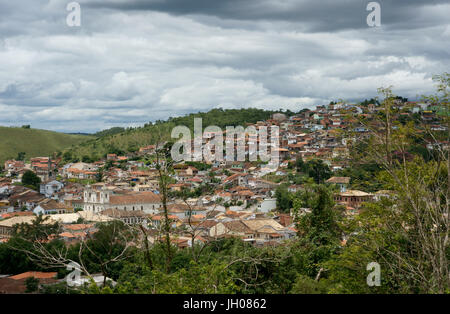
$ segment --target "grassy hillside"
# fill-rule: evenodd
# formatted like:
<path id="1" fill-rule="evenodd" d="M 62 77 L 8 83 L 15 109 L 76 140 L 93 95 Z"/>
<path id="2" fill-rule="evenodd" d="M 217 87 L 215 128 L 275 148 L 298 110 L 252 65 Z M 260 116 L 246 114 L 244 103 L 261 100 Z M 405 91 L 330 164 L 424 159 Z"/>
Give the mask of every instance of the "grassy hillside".
<path id="1" fill-rule="evenodd" d="M 241 125 L 245 127 L 246 123 L 254 123 L 261 120 L 266 120 L 274 113 L 280 111 L 270 111 L 259 109 L 250 108 L 246 109 L 232 109 L 228 110 L 218 109 L 214 109 L 208 112 L 192 114 L 182 117 L 174 118 L 170 118 L 166 121 L 157 121 L 138 128 L 131 128 L 119 133 L 115 130 L 99 132 L 99 134 L 107 134 L 88 141 L 67 150 L 63 156 L 66 161 L 84 160 L 96 160 L 103 157 L 108 153 L 112 153 L 121 154 L 138 150 L 140 147 L 153 144 L 157 141 L 164 140 L 170 140 L 170 135 L 173 128 L 178 125 L 184 125 L 193 129 L 194 118 L 201 117 L 203 128 L 210 125 L 215 125 L 225 129 L 226 126 L 234 126 Z M 286 112 L 289 116 L 293 112 Z"/>
<path id="2" fill-rule="evenodd" d="M 84 141 L 91 139 L 93 137 L 81 135 L 73 135 L 37 129 L 29 129 L 17 127 L 0 127 L 0 162 L 2 163 L 6 160 L 13 158 L 16 158 L 19 152 L 26 152 L 25 159 L 27 160 L 32 157 L 44 156 L 48 156 L 58 151 L 62 151 L 74 145 L 78 145 Z"/>

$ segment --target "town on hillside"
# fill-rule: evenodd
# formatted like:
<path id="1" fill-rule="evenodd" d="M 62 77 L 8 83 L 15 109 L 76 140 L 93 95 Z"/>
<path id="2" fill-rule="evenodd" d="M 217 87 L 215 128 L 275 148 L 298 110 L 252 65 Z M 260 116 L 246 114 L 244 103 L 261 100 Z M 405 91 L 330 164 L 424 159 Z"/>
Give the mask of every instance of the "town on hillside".
<path id="1" fill-rule="evenodd" d="M 357 215 L 364 204 L 394 197 L 393 192 L 369 183 L 365 184 L 351 172 L 352 148 L 365 141 L 375 129 L 382 127 L 376 118 L 385 107 L 375 102 L 358 104 L 332 103 L 325 106 L 317 106 L 314 110 L 304 109 L 290 116 L 278 112 L 268 120 L 250 124 L 257 128 L 279 126 L 279 151 L 280 161 L 277 169 L 268 169 L 263 161 L 174 162 L 163 183 L 157 144 L 141 147 L 138 151 L 122 155 L 108 154 L 102 159 L 90 162 L 63 162 L 62 158 L 36 156 L 28 160 L 6 160 L 0 180 L 0 241 L 6 243 L 17 230 L 16 226 L 33 225 L 39 216 L 45 224 L 59 223 L 57 233 L 47 235 L 42 241 L 59 239 L 69 246 L 82 242 L 96 234 L 102 223 L 116 221 L 142 229 L 150 245 L 170 239 L 171 244 L 183 250 L 198 245 L 204 245 L 225 238 L 237 238 L 256 247 L 279 246 L 299 236 L 296 223 L 299 216 L 312 212 L 310 208 L 295 206 L 288 196 L 302 192 L 309 183 L 324 184 L 332 189 L 334 205 L 349 217 Z M 448 131 L 440 112 L 440 107 L 429 103 L 412 102 L 399 98 L 393 104 L 393 121 L 416 121 L 425 130 Z M 54 273 L 29 272 L 16 277 L 22 279 L 36 277 L 58 283 Z M 448 149 L 448 141 L 436 140 L 425 144 L 424 149 Z M 347 239 L 343 237 L 340 245 L 345 245 Z M 14 277 L 1 278 L 11 281 Z M 99 276 L 100 283 L 105 277 Z"/>

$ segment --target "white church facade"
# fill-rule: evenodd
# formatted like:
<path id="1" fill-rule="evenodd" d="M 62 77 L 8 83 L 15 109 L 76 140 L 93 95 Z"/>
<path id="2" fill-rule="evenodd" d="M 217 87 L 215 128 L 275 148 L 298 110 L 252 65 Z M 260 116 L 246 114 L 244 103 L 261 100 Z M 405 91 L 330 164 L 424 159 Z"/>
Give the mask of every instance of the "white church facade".
<path id="1" fill-rule="evenodd" d="M 112 191 L 105 188 L 98 190 L 94 189 L 89 186 L 88 185 L 84 191 L 84 210 L 96 213 L 99 213 L 107 209 L 113 209 L 129 211 L 142 211 L 147 214 L 157 214 L 162 206 L 161 199 L 159 195 L 152 192 L 129 192 L 122 194 L 116 194 Z"/>

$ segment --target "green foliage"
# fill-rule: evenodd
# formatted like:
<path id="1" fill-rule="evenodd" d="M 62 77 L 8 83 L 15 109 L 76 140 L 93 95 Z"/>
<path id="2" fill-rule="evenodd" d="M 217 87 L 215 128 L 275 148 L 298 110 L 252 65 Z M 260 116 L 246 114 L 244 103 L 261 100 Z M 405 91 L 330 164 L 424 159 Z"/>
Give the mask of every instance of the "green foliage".
<path id="1" fill-rule="evenodd" d="M 26 186 L 31 186 L 35 189 L 37 190 L 39 187 L 40 182 L 41 184 L 41 179 L 32 171 L 30 170 L 28 170 L 23 174 L 21 183 Z"/>
<path id="2" fill-rule="evenodd" d="M 298 275 L 290 293 L 297 294 L 323 294 L 327 292 L 327 287 L 325 286 L 323 281 L 316 281 L 312 279 L 309 277 L 302 275 Z"/>
<path id="3" fill-rule="evenodd" d="M 78 289 L 67 286 L 66 282 L 63 282 L 59 283 L 46 285 L 42 285 L 41 289 L 38 291 L 43 294 L 80 294 L 83 292 Z"/>
<path id="4" fill-rule="evenodd" d="M 324 183 L 324 181 L 331 177 L 331 171 L 329 167 L 322 160 L 318 159 L 313 159 L 305 163 L 300 156 L 296 161 L 297 172 L 305 173 L 310 177 L 314 179 L 317 184 Z"/>
<path id="5" fill-rule="evenodd" d="M 293 204 L 292 200 L 292 196 L 289 192 L 286 185 L 285 184 L 278 186 L 275 192 L 276 204 L 278 209 L 283 212 L 288 213 L 289 213 L 291 208 Z"/>
<path id="6" fill-rule="evenodd" d="M 205 171 L 211 168 L 212 166 L 209 164 L 204 163 L 202 162 L 188 161 L 184 163 L 190 166 L 194 167 L 200 171 Z"/>
<path id="7" fill-rule="evenodd" d="M 45 217 L 40 215 L 33 220 L 31 224 L 23 223 L 13 225 L 12 235 L 31 241 L 48 240 L 49 235 L 56 234 L 61 226 L 57 223 L 50 224 L 46 222 L 51 218 L 48 216 Z"/>
<path id="8" fill-rule="evenodd" d="M 24 161 L 25 159 L 25 157 L 26 153 L 24 152 L 18 152 L 16 159 L 16 160 L 20 161 Z"/>
<path id="9" fill-rule="evenodd" d="M 30 277 L 25 280 L 26 290 L 25 292 L 28 293 L 36 292 L 38 290 L 39 286 L 39 279 L 37 279 L 33 277 Z"/>
<path id="10" fill-rule="evenodd" d="M 351 164 L 349 167 L 339 171 L 336 174 L 336 176 L 350 177 L 351 179 L 350 185 L 352 189 L 361 190 L 371 192 L 375 192 L 383 188 L 383 184 L 378 180 L 377 181 L 377 176 L 382 169 L 382 167 L 378 164 L 370 162 L 371 163 L 362 163 L 356 162 Z"/>
<path id="11" fill-rule="evenodd" d="M 121 282 L 119 286 L 116 288 L 119 293 L 135 293 L 182 294 L 212 294 L 219 293 L 221 294 L 238 292 L 238 286 L 234 283 L 232 271 L 223 262 L 215 261 L 210 264 L 196 264 L 192 261 L 173 273 L 168 274 L 159 270 L 154 270 L 144 269 L 139 277 L 135 276 L 126 281 Z"/>
<path id="12" fill-rule="evenodd" d="M 7 243 L 0 243 L 0 274 L 17 274 L 25 272 L 31 270 L 36 270 L 37 266 L 29 259 L 25 251 L 32 249 L 32 244 L 25 240 L 16 237 L 12 237 Z"/>
<path id="13" fill-rule="evenodd" d="M 307 275 L 312 277 L 317 274 L 325 261 L 329 260 L 332 255 L 339 249 L 342 233 L 339 223 L 342 219 L 342 213 L 340 209 L 335 207 L 332 198 L 332 191 L 324 185 L 313 185 L 300 192 L 294 200 L 294 210 L 297 214 L 297 223 L 298 235 L 303 246 L 307 248 L 306 256 L 308 260 Z M 301 213 L 299 208 L 309 208 L 311 213 Z"/>
<path id="14" fill-rule="evenodd" d="M 120 127 L 114 127 L 107 129 L 97 132 L 94 134 L 93 135 L 98 138 L 102 137 L 109 136 L 121 133 L 125 131 L 127 129 Z"/>

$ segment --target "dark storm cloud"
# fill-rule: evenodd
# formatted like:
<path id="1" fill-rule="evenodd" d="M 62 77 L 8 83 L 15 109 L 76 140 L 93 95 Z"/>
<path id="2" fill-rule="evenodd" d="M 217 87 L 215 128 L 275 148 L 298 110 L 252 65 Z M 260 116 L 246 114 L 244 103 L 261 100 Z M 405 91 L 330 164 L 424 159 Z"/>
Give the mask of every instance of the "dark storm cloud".
<path id="1" fill-rule="evenodd" d="M 346 29 L 355 29 L 367 27 L 366 20 L 367 15 L 366 6 L 371 1 L 355 0 L 346 0 L 342 1 L 330 0 L 317 1 L 295 0 L 274 1 L 270 0 L 195 0 L 191 1 L 181 0 L 103 0 L 86 2 L 88 6 L 98 8 L 108 8 L 118 10 L 130 10 L 137 11 L 148 10 L 162 12 L 175 15 L 199 15 L 212 16 L 228 20 L 255 21 L 278 21 L 289 22 L 302 25 L 302 30 L 311 31 L 338 31 Z M 395 28 L 417 28 L 438 25 L 448 18 L 448 12 L 436 19 L 436 16 L 429 16 L 422 10 L 426 7 L 430 7 L 448 3 L 448 0 L 384 0 L 379 2 L 383 13 L 383 24 Z"/>

